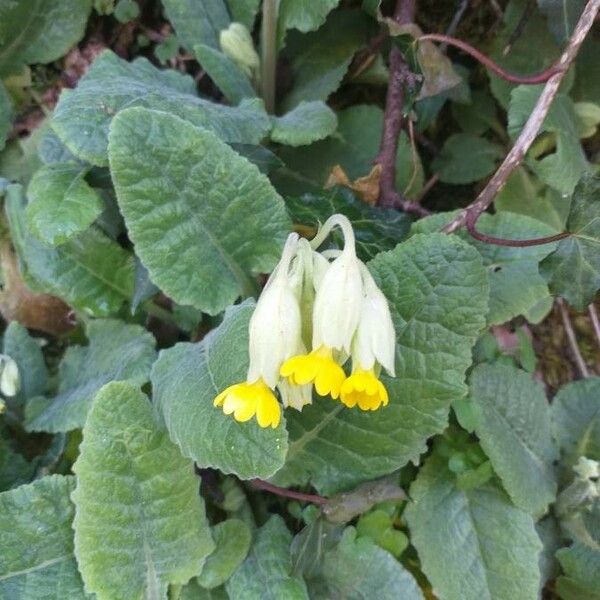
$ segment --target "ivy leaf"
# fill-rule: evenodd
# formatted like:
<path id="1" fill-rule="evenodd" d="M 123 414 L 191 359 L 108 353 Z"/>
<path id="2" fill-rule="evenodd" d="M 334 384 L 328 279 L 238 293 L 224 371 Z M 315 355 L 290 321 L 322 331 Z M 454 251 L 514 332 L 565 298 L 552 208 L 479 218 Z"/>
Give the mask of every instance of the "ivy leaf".
<path id="1" fill-rule="evenodd" d="M 435 233 L 415 236 L 388 252 L 381 253 L 369 263 L 370 270 L 389 301 L 397 337 L 396 360 L 396 378 L 383 377 L 390 399 L 389 406 L 375 412 L 345 409 L 341 404 L 330 399 L 317 399 L 299 413 L 288 411 L 287 417 L 290 442 L 285 467 L 272 478 L 276 483 L 287 486 L 304 484 L 310 480 L 320 493 L 328 495 L 396 470 L 425 452 L 427 438 L 446 428 L 450 403 L 465 394 L 464 373 L 471 364 L 471 348 L 485 324 L 488 293 L 487 275 L 476 250 L 454 236 Z"/>
<path id="2" fill-rule="evenodd" d="M 433 162 L 433 168 L 442 182 L 453 184 L 466 184 L 475 182 L 485 177 L 493 172 L 497 162 L 503 155 L 501 147 L 482 138 L 466 133 L 459 133 L 451 136 L 447 139 L 439 155 Z"/>
<path id="3" fill-rule="evenodd" d="M 264 526 L 259 529 L 254 542 L 246 559 L 225 585 L 230 598 L 242 598 L 246 600 L 308 600 L 309 598 L 304 581 L 291 573 L 292 569 L 290 550 L 292 536 L 281 517 L 273 514 Z"/>
<path id="4" fill-rule="evenodd" d="M 69 496 L 74 487 L 74 478 L 57 475 L 53 475 L 0 494 L 0 527 L 2 534 L 0 541 L 0 597 L 7 600 L 38 600 L 42 598 L 86 598 L 73 551 L 73 533 L 71 528 L 74 512 Z"/>
<path id="5" fill-rule="evenodd" d="M 411 533 L 411 539 L 418 552 L 422 568 L 440 600 L 479 600 L 483 598 L 498 600 L 530 600 L 537 597 L 540 578 L 538 556 L 542 547 L 531 516 L 512 505 L 503 493 L 492 485 L 462 491 L 456 487 L 453 474 L 446 468 L 444 459 L 435 455 L 424 464 L 409 492 L 414 502 L 407 507 L 405 514 Z"/>
<path id="6" fill-rule="evenodd" d="M 25 64 L 48 63 L 61 57 L 83 37 L 87 20 L 91 10 L 91 0 L 30 0 L 28 1 L 2 2 L 0 6 L 0 38 L 2 42 L 0 50 L 0 75 L 14 74 L 19 72 Z"/>
<path id="7" fill-rule="evenodd" d="M 73 525 L 75 532 L 75 553 L 87 591 L 96 593 L 98 600 L 110 600 L 116 598 L 165 598 L 169 584 L 184 584 L 199 572 L 205 558 L 214 548 L 192 463 L 181 456 L 176 446 L 171 443 L 166 432 L 158 427 L 150 401 L 140 390 L 127 382 L 111 382 L 101 389 L 95 399 L 85 426 L 79 456 L 73 468 L 77 476 L 77 485 L 72 497 L 77 509 Z"/>
<path id="8" fill-rule="evenodd" d="M 340 165 L 351 180 L 367 175 L 373 167 L 372 163 L 379 150 L 383 120 L 383 112 L 379 107 L 372 105 L 358 105 L 338 112 L 338 127 L 334 134 L 325 140 L 315 143 L 306 148 L 282 148 L 279 154 L 288 167 L 317 184 L 320 189 L 326 181 L 334 166 Z M 418 155 L 413 156 L 407 135 L 403 132 L 399 138 L 399 144 L 396 161 L 396 187 L 410 197 L 414 196 L 423 186 L 423 169 Z"/>
<path id="9" fill-rule="evenodd" d="M 364 598 L 377 598 L 377 600 L 423 600 L 424 597 L 414 577 L 388 552 L 377 546 L 371 539 L 364 537 L 356 538 L 356 530 L 352 527 L 347 527 L 338 545 L 324 554 L 321 577 L 324 581 L 326 594 L 315 594 L 315 598 L 334 600 L 360 600 Z"/>
<path id="10" fill-rule="evenodd" d="M 585 456 L 590 459 L 600 461 L 600 377 L 592 377 L 570 383 L 561 388 L 553 400 L 551 407 L 553 433 L 561 449 L 565 454 L 574 458 Z"/>
<path id="11" fill-rule="evenodd" d="M 600 179 L 593 176 L 585 176 L 579 183 L 575 189 L 566 228 L 571 235 L 559 242 L 556 250 L 541 263 L 541 273 L 548 281 L 552 292 L 563 297 L 578 311 L 583 311 L 587 305 L 591 303 L 600 286 Z"/>
<path id="12" fill-rule="evenodd" d="M 28 187 L 29 202 L 26 209 L 26 213 L 30 230 L 39 240 L 53 246 L 62 244 L 88 228 L 103 211 L 102 199 L 85 181 L 86 168 L 76 163 L 56 163 L 43 167 L 35 173 Z"/>
<path id="13" fill-rule="evenodd" d="M 26 223 L 25 202 L 22 186 L 15 184 L 7 187 L 5 202 L 5 209 L 11 233 L 11 237 L 21 264 L 21 271 L 29 287 L 35 291 L 43 292 L 57 296 L 75 308 L 96 316 L 106 316 L 119 310 L 124 302 L 130 301 L 133 291 L 134 264 L 131 254 L 93 227 L 81 235 L 55 248 L 42 244 L 33 236 Z"/>
<path id="14" fill-rule="evenodd" d="M 194 0 L 162 0 L 167 17 L 173 26 L 178 37 L 186 48 L 191 51 L 197 43 L 205 44 L 220 51 L 219 36 L 220 31 L 228 28 L 230 20 L 226 4 L 223 0 L 212 0 L 208 2 L 198 2 Z"/>
<path id="15" fill-rule="evenodd" d="M 565 573 L 556 580 L 556 591 L 563 600 L 600 600 L 600 551 L 589 547 L 576 540 L 572 547 L 562 549 L 557 552 L 557 557 Z"/>
<path id="16" fill-rule="evenodd" d="M 176 302 L 192 306 L 210 314 L 217 314 L 243 294 L 249 295 L 256 289 L 251 274 L 271 272 L 278 260 L 290 225 L 283 202 L 262 173 L 209 131 L 194 127 L 176 116 L 140 108 L 123 110 L 114 120 L 111 128 L 109 149 L 111 170 L 119 204 L 137 253 L 154 283 Z"/>
<path id="17" fill-rule="evenodd" d="M 272 141 L 292 146 L 298 146 L 307 145 L 327 137 L 333 133 L 337 126 L 337 118 L 334 112 L 322 101 L 313 101 L 309 102 L 301 101 L 294 109 L 282 116 L 273 118 L 273 128 L 271 134 Z"/>
<path id="18" fill-rule="evenodd" d="M 251 543 L 252 536 L 249 528 L 244 521 L 237 519 L 228 519 L 212 527 L 212 534 L 216 547 L 214 551 L 207 559 L 197 580 L 202 587 L 209 589 L 217 588 L 226 582 L 247 556 Z"/>
<path id="19" fill-rule="evenodd" d="M 342 188 L 338 188 L 318 194 L 304 194 L 303 196 L 286 198 L 286 204 L 295 224 L 316 230 L 331 215 L 335 213 L 343 213 L 351 222 L 355 231 L 357 253 L 362 260 L 368 260 L 375 257 L 379 252 L 392 249 L 395 245 L 406 237 L 411 220 L 407 215 L 393 209 L 375 208 L 357 199 L 351 191 Z M 334 234 L 334 239 L 341 243 L 342 239 Z"/>
<path id="20" fill-rule="evenodd" d="M 183 454 L 191 458 L 202 467 L 217 468 L 226 473 L 233 473 L 243 479 L 269 477 L 283 465 L 287 447 L 287 434 L 283 420 L 277 429 L 261 429 L 254 419 L 241 424 L 212 405 L 216 395 L 230 385 L 245 380 L 248 363 L 248 324 L 255 305 L 248 301 L 241 305 L 227 310 L 222 325 L 210 332 L 199 344 L 180 343 L 169 349 L 161 351 L 152 371 L 151 378 L 155 404 L 163 416 L 172 440 L 178 444 Z"/>
<path id="21" fill-rule="evenodd" d="M 6 139 L 10 131 L 12 124 L 13 111 L 12 108 L 12 103 L 5 87 L 0 80 L 0 151 L 4 148 Z"/>
<path id="22" fill-rule="evenodd" d="M 490 459 L 495 472 L 499 475 L 510 497 L 517 506 L 535 516 L 543 514 L 556 496 L 557 486 L 552 464 L 558 455 L 551 436 L 550 409 L 541 384 L 533 380 L 530 374 L 509 365 L 497 364 L 483 364 L 476 367 L 470 378 L 470 394 L 476 413 L 475 431 L 482 447 Z"/>
<path id="23" fill-rule="evenodd" d="M 245 73 L 229 58 L 223 53 L 206 44 L 196 44 L 193 51 L 202 67 L 228 100 L 235 105 L 240 102 L 245 98 L 251 98 L 256 96 L 256 93 Z"/>
<path id="24" fill-rule="evenodd" d="M 233 143 L 258 144 L 269 130 L 270 122 L 260 100 L 246 100 L 237 108 L 211 102 L 197 97 L 193 78 L 173 70 L 159 70 L 144 58 L 138 58 L 129 64 L 107 50 L 97 57 L 85 76 L 80 79 L 76 89 L 62 91 L 51 122 L 54 131 L 76 157 L 98 166 L 107 166 L 107 140 L 110 123 L 115 115 L 125 107 L 146 107 L 179 116 L 196 126 L 203 127 L 215 133 L 225 141 Z"/>
<path id="25" fill-rule="evenodd" d="M 557 42 L 561 44 L 569 39 L 575 28 L 585 5 L 585 0 L 536 0 L 540 10 L 546 16 L 549 27 Z"/>
<path id="26" fill-rule="evenodd" d="M 88 346 L 73 345 L 68 348 L 59 367 L 59 384 L 57 396 L 50 398 L 38 397 L 28 403 L 26 410 L 26 428 L 30 431 L 43 431 L 52 432 L 69 431 L 83 426 L 90 406 L 96 393 L 106 384 L 114 380 L 127 381 L 140 386 L 148 380 L 151 366 L 156 356 L 154 337 L 139 325 L 127 324 L 118 320 L 106 319 L 91 321 L 87 327 Z"/>
<path id="27" fill-rule="evenodd" d="M 11 321 L 4 332 L 3 343 L 3 353 L 14 359 L 18 366 L 20 379 L 20 389 L 16 396 L 10 400 L 22 406 L 26 400 L 46 392 L 48 385 L 48 373 L 41 347 L 34 338 L 30 336 L 26 328 L 16 321 Z"/>

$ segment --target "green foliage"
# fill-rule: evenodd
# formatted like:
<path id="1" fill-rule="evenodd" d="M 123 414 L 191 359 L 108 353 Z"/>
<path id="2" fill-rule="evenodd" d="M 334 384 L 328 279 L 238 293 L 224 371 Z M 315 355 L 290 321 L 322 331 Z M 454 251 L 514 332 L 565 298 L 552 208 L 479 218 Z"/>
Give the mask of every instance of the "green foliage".
<path id="1" fill-rule="evenodd" d="M 557 556 L 566 575 L 558 577 L 557 584 L 557 590 L 563 600 L 597 600 L 600 596 L 600 550 L 591 548 L 579 542 L 575 542 L 571 547 L 559 550 Z"/>
<path id="2" fill-rule="evenodd" d="M 0 82 L 0 150 L 4 149 L 5 142 L 12 124 L 12 114 L 13 112 L 11 100 L 5 87 Z"/>
<path id="3" fill-rule="evenodd" d="M 101 389 L 95 399 L 84 429 L 80 455 L 73 469 L 77 477 L 77 485 L 72 497 L 77 509 L 73 525 L 75 533 L 75 552 L 86 588 L 101 600 L 119 597 L 134 598 L 165 598 L 168 584 L 184 584 L 200 570 L 203 560 L 214 548 L 204 510 L 204 504 L 198 493 L 191 462 L 183 458 L 164 430 L 159 427 L 147 397 L 130 383 L 112 382 Z"/>
<path id="4" fill-rule="evenodd" d="M 333 133 L 337 126 L 336 114 L 321 101 L 306 102 L 302 101 L 291 111 L 280 117 L 275 117 L 270 139 L 276 142 L 293 146 L 300 146 L 309 144 L 327 137 Z"/>

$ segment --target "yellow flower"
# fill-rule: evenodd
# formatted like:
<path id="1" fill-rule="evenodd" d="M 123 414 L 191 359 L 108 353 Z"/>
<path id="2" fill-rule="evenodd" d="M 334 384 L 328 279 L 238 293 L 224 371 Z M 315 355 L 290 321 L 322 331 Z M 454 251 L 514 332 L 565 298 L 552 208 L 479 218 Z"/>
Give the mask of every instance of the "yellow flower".
<path id="1" fill-rule="evenodd" d="M 323 346 L 307 354 L 294 356 L 284 362 L 280 370 L 281 377 L 287 377 L 290 384 L 297 385 L 303 385 L 314 382 L 317 393 L 322 396 L 330 394 L 334 399 L 338 398 L 342 384 L 345 379 L 345 373 L 333 358 L 331 349 Z"/>
<path id="2" fill-rule="evenodd" d="M 281 416 L 280 405 L 272 391 L 261 378 L 252 383 L 239 383 L 228 387 L 215 398 L 214 407 L 222 406 L 224 414 L 228 415 L 232 414 L 237 422 L 244 422 L 249 420 L 255 415 L 260 426 L 264 428 L 270 426 L 275 429 L 279 424 Z"/>
<path id="3" fill-rule="evenodd" d="M 352 375 L 345 380 L 341 387 L 341 402 L 350 409 L 357 405 L 361 410 L 377 410 L 381 405 L 386 406 L 388 403 L 388 394 L 386 389 L 382 382 L 377 379 L 373 370 L 367 370 L 357 369 Z"/>

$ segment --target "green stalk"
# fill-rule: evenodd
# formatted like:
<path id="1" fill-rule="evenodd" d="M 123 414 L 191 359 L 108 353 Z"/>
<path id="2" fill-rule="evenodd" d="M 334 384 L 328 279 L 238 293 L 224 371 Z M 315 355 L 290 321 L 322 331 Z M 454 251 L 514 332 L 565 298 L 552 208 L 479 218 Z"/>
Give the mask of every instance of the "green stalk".
<path id="1" fill-rule="evenodd" d="M 266 110 L 271 115 L 275 109 L 276 60 L 277 56 L 277 32 L 278 10 L 279 0 L 263 0 L 263 9 L 261 35 L 261 91 Z"/>

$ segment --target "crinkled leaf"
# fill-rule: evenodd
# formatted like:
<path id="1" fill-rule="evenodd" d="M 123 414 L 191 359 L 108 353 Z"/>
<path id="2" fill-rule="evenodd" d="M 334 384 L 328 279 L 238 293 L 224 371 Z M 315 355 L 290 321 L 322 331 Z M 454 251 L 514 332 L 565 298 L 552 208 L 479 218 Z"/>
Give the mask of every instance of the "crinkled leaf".
<path id="1" fill-rule="evenodd" d="M 383 377 L 391 398 L 389 405 L 375 412 L 347 409 L 330 398 L 317 399 L 299 413 L 288 411 L 287 417 L 290 434 L 290 443 L 285 466 L 273 479 L 281 485 L 298 485 L 310 481 L 322 493 L 328 494 L 393 471 L 419 456 L 425 450 L 427 438 L 446 428 L 450 403 L 466 393 L 464 375 L 471 362 L 471 348 L 485 324 L 488 293 L 487 274 L 475 249 L 453 236 L 435 233 L 415 236 L 390 251 L 379 254 L 368 266 L 389 302 L 397 335 L 396 378 Z"/>
<path id="2" fill-rule="evenodd" d="M 75 485 L 74 477 L 54 475 L 0 494 L 0 529 L 2 533 L 0 540 L 0 599 L 5 600 L 35 600 L 57 598 L 78 600 L 86 597 L 73 552 L 73 533 L 71 526 L 75 510 L 69 496 Z"/>
<path id="3" fill-rule="evenodd" d="M 75 308 L 90 313 L 95 316 L 106 316 L 117 311 L 124 302 L 130 301 L 133 290 L 134 265 L 132 255 L 94 227 L 58 247 L 53 247 L 42 244 L 31 233 L 26 222 L 24 193 L 21 186 L 16 184 L 8 187 L 5 202 L 5 209 L 11 233 L 11 238 L 19 258 L 22 273 L 27 283 L 33 290 L 48 293 L 59 297 Z"/>
<path id="4" fill-rule="evenodd" d="M 551 407 L 553 433 L 561 449 L 564 453 L 573 457 L 584 456 L 590 459 L 600 461 L 600 377 L 592 377 L 570 383 L 561 388 L 553 400 Z"/>
<path id="5" fill-rule="evenodd" d="M 225 583 L 246 557 L 250 547 L 252 535 L 248 525 L 242 520 L 233 518 L 224 521 L 216 525 L 211 531 L 216 547 L 212 554 L 208 557 L 197 580 L 202 587 L 212 589 L 220 586 Z"/>
<path id="6" fill-rule="evenodd" d="M 17 0 L 0 2 L 0 75 L 18 73 L 25 64 L 48 63 L 61 57 L 82 38 L 91 8 L 91 0 Z"/>
<path id="7" fill-rule="evenodd" d="M 198 59 L 199 63 L 223 94 L 231 103 L 236 104 L 240 102 L 245 98 L 251 98 L 256 96 L 256 93 L 245 73 L 229 58 L 223 53 L 206 44 L 196 44 L 194 47 L 194 52 Z"/>
<path id="8" fill-rule="evenodd" d="M 501 147 L 482 138 L 466 133 L 459 133 L 451 136 L 446 140 L 440 153 L 433 162 L 433 168 L 443 182 L 453 184 L 466 184 L 478 181 L 493 172 L 497 162 L 503 156 Z"/>
<path id="9" fill-rule="evenodd" d="M 85 182 L 86 169 L 76 163 L 56 163 L 42 167 L 33 177 L 27 191 L 29 202 L 26 209 L 26 213 L 30 230 L 39 240 L 54 246 L 62 244 L 88 228 L 102 212 L 103 208 L 102 198 Z"/>
<path id="10" fill-rule="evenodd" d="M 356 538 L 356 530 L 352 527 L 347 527 L 338 545 L 325 553 L 322 565 L 321 577 L 324 581 L 325 594 L 322 592 L 314 597 L 331 600 L 361 600 L 365 598 L 375 598 L 379 600 L 423 600 L 424 597 L 414 577 L 390 553 L 379 547 L 370 539 L 366 537 Z"/>
<path id="11" fill-rule="evenodd" d="M 585 0 L 536 0 L 540 10 L 546 17 L 548 22 L 548 26 L 558 43 L 562 44 L 570 38 L 576 26 L 580 16 L 586 3 Z"/>
<path id="12" fill-rule="evenodd" d="M 270 122 L 259 100 L 246 100 L 238 107 L 230 107 L 197 97 L 193 79 L 174 70 L 159 70 L 144 58 L 138 58 L 129 64 L 108 50 L 100 54 L 74 90 L 63 90 L 52 119 L 52 127 L 68 148 L 79 158 L 99 166 L 107 165 L 107 142 L 109 127 L 114 115 L 126 107 L 145 107 L 177 115 L 194 125 L 211 130 L 227 142 L 257 144 L 270 129 Z"/>
<path id="13" fill-rule="evenodd" d="M 219 37 L 220 31 L 226 29 L 231 24 L 225 0 L 204 0 L 200 2 L 196 0 L 162 0 L 167 17 L 173 26 L 178 37 L 189 51 L 197 44 L 201 43 L 220 50 Z"/>
<path id="14" fill-rule="evenodd" d="M 39 397 L 29 402 L 26 412 L 26 428 L 31 431 L 47 431 L 51 432 L 68 431 L 83 426 L 90 406 L 96 393 L 106 384 L 113 380 L 126 381 L 139 385 L 148 381 L 150 370 L 156 356 L 154 337 L 139 325 L 126 324 L 118 320 L 107 319 L 91 321 L 87 328 L 88 346 L 73 345 L 68 348 L 59 368 L 59 386 L 57 395 L 52 398 Z"/>
<path id="15" fill-rule="evenodd" d="M 318 3 L 313 0 L 282 0 L 279 7 L 279 27 L 283 32 L 288 29 L 296 29 L 304 33 L 315 30 L 325 23 L 325 20 L 330 11 L 338 5 L 340 0 L 320 0 Z"/>
<path id="16" fill-rule="evenodd" d="M 196 579 L 193 579 L 190 583 L 184 586 L 178 599 L 179 600 L 230 600 L 230 599 L 224 587 L 220 587 L 212 589 L 203 588 L 198 584 Z"/>
<path id="17" fill-rule="evenodd" d="M 180 343 L 169 349 L 161 351 L 152 371 L 151 378 L 156 406 L 162 413 L 171 437 L 180 447 L 183 454 L 191 458 L 202 467 L 217 468 L 226 473 L 233 473 L 244 479 L 268 477 L 282 466 L 287 448 L 287 434 L 283 420 L 277 429 L 260 428 L 255 419 L 240 424 L 212 405 L 216 395 L 228 386 L 245 380 L 248 363 L 248 323 L 254 307 L 250 301 L 228 310 L 221 325 L 209 333 L 199 344 Z"/>
<path id="18" fill-rule="evenodd" d="M 475 368 L 470 379 L 470 394 L 476 413 L 475 431 L 482 447 L 490 459 L 495 472 L 499 475 L 508 494 L 517 506 L 535 516 L 543 514 L 556 495 L 557 486 L 552 463 L 558 456 L 551 434 L 550 409 L 541 384 L 524 371 L 508 365 L 498 364 L 482 364 Z"/>
<path id="19" fill-rule="evenodd" d="M 283 116 L 273 118 L 273 128 L 271 134 L 271 139 L 276 142 L 292 146 L 298 146 L 307 145 L 327 137 L 333 133 L 337 126 L 337 118 L 334 112 L 322 101 L 313 101 L 309 102 L 301 101 L 297 106 Z"/>
<path id="20" fill-rule="evenodd" d="M 105 386 L 96 396 L 83 432 L 80 454 L 73 468 L 77 476 L 77 485 L 72 497 L 76 507 L 74 523 L 76 556 L 87 591 L 96 593 L 98 600 L 111 600 L 117 598 L 166 598 L 168 584 L 184 584 L 200 571 L 204 559 L 214 548 L 192 462 L 183 458 L 164 430 L 157 425 L 151 403 L 141 391 L 129 383 L 113 382 Z"/>
<path id="21" fill-rule="evenodd" d="M 292 536 L 281 517 L 277 515 L 272 515 L 265 525 L 258 530 L 255 540 L 246 559 L 225 585 L 230 598 L 249 600 L 307 600 L 309 596 L 304 581 L 291 573 L 292 569 L 290 553 L 290 547 Z"/>
<path id="22" fill-rule="evenodd" d="M 541 273 L 548 281 L 552 292 L 563 297 L 578 311 L 583 311 L 587 305 L 591 303 L 600 286 L 600 179 L 593 176 L 586 176 L 579 183 L 575 189 L 566 228 L 571 235 L 559 242 L 556 250 L 541 263 Z"/>
<path id="23" fill-rule="evenodd" d="M 0 80 L 0 151 L 4 148 L 6 139 L 10 131 L 12 124 L 12 103 L 6 89 Z"/>
<path id="24" fill-rule="evenodd" d="M 422 568 L 440 600 L 530 600 L 537 597 L 540 577 L 538 557 L 542 547 L 531 516 L 511 504 L 505 494 L 492 485 L 462 491 L 456 487 L 453 474 L 445 467 L 444 460 L 434 455 L 424 464 L 409 492 L 414 502 L 407 507 L 405 515 L 409 525 L 412 541 L 418 552 Z"/>
<path id="25" fill-rule="evenodd" d="M 289 167 L 322 187 L 334 166 L 340 165 L 351 180 L 368 175 L 373 167 L 373 161 L 379 151 L 383 121 L 383 112 L 379 107 L 372 105 L 358 105 L 338 112 L 338 127 L 334 134 L 327 139 L 313 144 L 306 148 L 282 148 L 279 154 Z M 418 155 L 413 156 L 407 134 L 402 133 L 399 138 L 399 144 L 396 161 L 396 188 L 410 197 L 414 196 L 423 186 L 423 169 Z"/>
<path id="26" fill-rule="evenodd" d="M 556 590 L 563 600 L 600 600 L 600 551 L 591 548 L 580 542 L 576 541 L 571 547 L 562 549 L 557 552 L 557 556 L 565 574 L 556 580 Z"/>
<path id="27" fill-rule="evenodd" d="M 140 108 L 123 110 L 114 120 L 111 129 L 109 150 L 111 170 L 120 208 L 139 257 L 148 270 L 152 281 L 177 303 L 193 306 L 211 314 L 219 313 L 241 295 L 253 292 L 252 274 L 270 272 L 277 262 L 290 225 L 283 202 L 263 174 L 209 131 L 194 127 L 176 116 Z"/>

